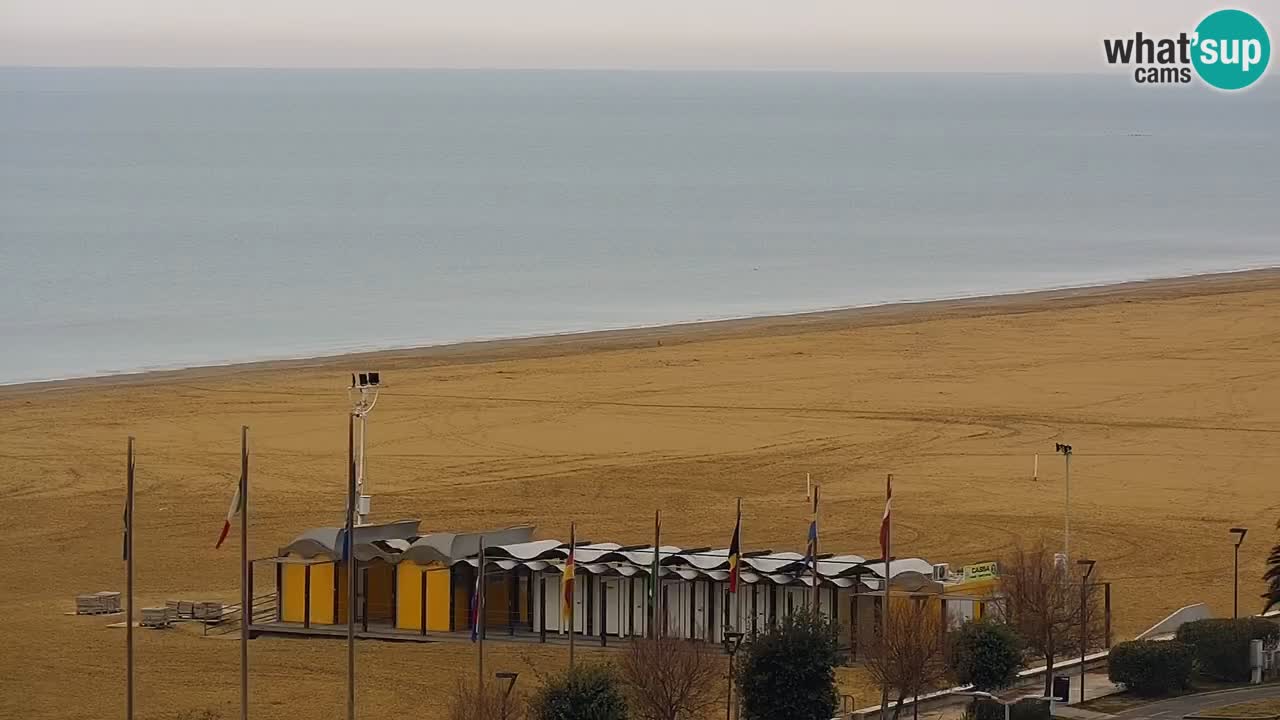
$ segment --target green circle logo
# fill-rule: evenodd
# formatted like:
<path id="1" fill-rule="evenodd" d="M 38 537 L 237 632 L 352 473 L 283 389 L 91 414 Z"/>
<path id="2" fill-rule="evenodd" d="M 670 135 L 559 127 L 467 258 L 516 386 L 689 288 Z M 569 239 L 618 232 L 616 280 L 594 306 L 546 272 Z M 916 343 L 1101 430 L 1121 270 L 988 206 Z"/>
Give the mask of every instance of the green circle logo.
<path id="1" fill-rule="evenodd" d="M 1224 90 L 1238 90 L 1249 86 L 1259 79 L 1265 71 L 1270 58 L 1270 41 L 1265 27 L 1251 14 L 1237 9 L 1223 9 L 1208 15 L 1197 26 L 1193 64 L 1200 77 L 1211 86 Z"/>

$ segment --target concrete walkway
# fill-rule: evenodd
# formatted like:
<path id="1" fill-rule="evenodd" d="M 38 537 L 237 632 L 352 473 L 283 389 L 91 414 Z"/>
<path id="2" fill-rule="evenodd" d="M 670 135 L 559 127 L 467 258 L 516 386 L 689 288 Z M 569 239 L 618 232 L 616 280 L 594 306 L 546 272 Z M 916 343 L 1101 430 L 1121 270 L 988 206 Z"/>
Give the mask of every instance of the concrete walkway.
<path id="1" fill-rule="evenodd" d="M 1107 671 L 1101 672 L 1087 672 L 1085 679 L 1085 699 L 1090 700 L 1115 694 L 1123 691 L 1123 688 L 1110 681 Z M 1072 683 L 1070 704 L 1080 703 L 1079 692 L 1079 676 L 1074 674 L 1071 678 Z"/>
<path id="2" fill-rule="evenodd" d="M 1060 718 L 1066 718 L 1070 720 L 1106 720 L 1115 716 L 1107 714 L 1065 705 L 1056 704 L 1052 711 L 1052 716 Z"/>

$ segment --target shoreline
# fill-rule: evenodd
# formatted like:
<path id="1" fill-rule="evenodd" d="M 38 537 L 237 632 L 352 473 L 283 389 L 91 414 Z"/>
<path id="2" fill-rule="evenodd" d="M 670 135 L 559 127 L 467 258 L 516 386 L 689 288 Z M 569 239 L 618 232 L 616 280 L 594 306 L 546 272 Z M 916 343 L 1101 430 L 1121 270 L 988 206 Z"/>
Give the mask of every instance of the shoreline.
<path id="1" fill-rule="evenodd" d="M 1165 300 L 1196 296 L 1245 292 L 1280 284 L 1280 265 L 1262 268 L 1120 282 L 932 300 L 906 301 L 809 311 L 643 326 L 467 341 L 443 344 L 370 350 L 301 357 L 269 359 L 0 384 L 0 398 L 56 391 L 123 385 L 140 385 L 233 375 L 249 372 L 270 372 L 331 367 L 353 363 L 379 362 L 384 369 L 404 365 L 462 364 L 637 348 L 656 344 L 681 344 L 746 336 L 786 335 L 831 329 L 904 324 L 946 318 L 1025 313 L 1056 309 L 1089 307 L 1114 302 Z"/>

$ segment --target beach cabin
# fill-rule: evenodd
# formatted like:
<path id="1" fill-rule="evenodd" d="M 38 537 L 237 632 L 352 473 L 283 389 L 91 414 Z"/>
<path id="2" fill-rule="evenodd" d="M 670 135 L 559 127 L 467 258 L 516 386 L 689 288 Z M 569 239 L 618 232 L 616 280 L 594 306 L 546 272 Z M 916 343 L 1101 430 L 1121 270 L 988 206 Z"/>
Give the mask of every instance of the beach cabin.
<path id="1" fill-rule="evenodd" d="M 478 556 L 481 537 L 506 545 L 526 542 L 532 538 L 532 527 L 510 528 L 483 533 L 419 533 L 419 520 L 403 520 L 390 523 L 361 525 L 354 528 L 352 553 L 356 561 L 357 584 L 355 621 L 364 632 L 418 631 L 448 632 L 470 627 L 469 605 L 475 589 L 478 562 L 468 556 Z M 345 528 L 326 527 L 308 530 L 280 549 L 276 557 L 254 562 L 275 564 L 278 630 L 291 627 L 320 631 L 347 623 L 348 564 L 345 558 Z M 498 564 L 490 564 L 485 580 L 486 617 L 491 625 L 528 621 L 528 586 L 518 582 L 530 572 L 511 563 L 504 574 Z"/>
<path id="2" fill-rule="evenodd" d="M 999 595 L 998 575 L 992 562 L 958 574 L 920 558 L 893 559 L 886 584 L 884 561 L 850 554 L 822 554 L 815 563 L 800 552 L 757 550 L 742 554 L 739 593 L 728 593 L 729 561 L 727 548 L 634 545 L 582 542 L 574 550 L 577 579 L 571 632 L 606 646 L 610 641 L 649 634 L 655 597 L 659 601 L 661 633 L 684 639 L 721 643 L 729 632 L 754 633 L 815 600 L 823 612 L 838 623 L 851 654 L 873 642 L 887 583 L 894 602 L 927 602 L 950 623 L 983 616 L 986 604 Z M 484 630 L 486 637 L 524 635 L 546 641 L 566 638 L 571 628 L 562 607 L 564 567 L 569 555 L 568 544 L 556 539 L 535 540 L 533 527 L 513 527 L 474 533 L 422 533 L 418 519 L 356 526 L 352 537 L 357 585 L 354 620 L 362 637 L 425 638 L 432 634 L 472 632 L 471 604 L 479 586 L 481 541 L 484 545 Z M 254 632 L 345 634 L 348 562 L 344 559 L 345 529 L 319 528 L 304 532 L 265 562 L 275 564 L 278 606 L 275 622 L 255 623 Z"/>

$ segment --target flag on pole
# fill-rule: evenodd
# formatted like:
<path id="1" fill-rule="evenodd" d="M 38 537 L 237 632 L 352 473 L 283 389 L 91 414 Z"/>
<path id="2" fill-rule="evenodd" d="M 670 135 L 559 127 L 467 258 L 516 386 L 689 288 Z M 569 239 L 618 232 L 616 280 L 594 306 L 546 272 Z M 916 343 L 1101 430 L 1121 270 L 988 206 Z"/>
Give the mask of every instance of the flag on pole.
<path id="1" fill-rule="evenodd" d="M 133 487 L 130 483 L 123 512 L 122 557 L 125 562 L 129 560 L 131 525 L 130 509 L 132 502 Z M 135 466 L 132 449 L 133 438 L 130 438 L 130 451 L 127 464 L 128 477 L 132 480 Z"/>
<path id="2" fill-rule="evenodd" d="M 480 627 L 480 614 L 483 610 L 483 600 L 482 602 L 484 571 L 482 560 L 481 564 L 477 567 L 476 580 L 470 607 L 471 629 L 470 641 L 474 643 L 477 641 Z"/>
<path id="3" fill-rule="evenodd" d="M 728 553 L 729 575 L 728 583 L 729 593 L 737 593 L 740 571 L 741 552 L 740 545 L 741 517 L 741 510 L 739 505 L 736 523 Z"/>
<path id="4" fill-rule="evenodd" d="M 660 514 L 655 512 L 655 541 L 651 569 L 649 574 L 648 585 L 649 602 L 651 607 L 656 607 L 660 573 Z"/>
<path id="5" fill-rule="evenodd" d="M 808 532 L 806 557 L 806 561 L 812 562 L 816 563 L 817 548 L 818 542 L 818 489 L 815 485 L 813 497 L 813 512 Z"/>
<path id="6" fill-rule="evenodd" d="M 242 491 L 244 480 L 242 475 L 237 485 L 232 500 L 231 504 L 225 519 L 223 528 L 215 545 L 215 549 L 219 549 L 228 536 L 232 523 L 242 510 Z"/>
<path id="7" fill-rule="evenodd" d="M 659 618 L 661 597 L 659 593 L 660 572 L 661 522 L 661 510 L 655 510 L 654 517 L 654 535 L 652 564 L 646 581 L 647 591 L 646 635 L 655 638 L 661 637 L 662 631 L 662 625 Z"/>
<path id="8" fill-rule="evenodd" d="M 882 554 L 887 563 L 889 559 L 889 549 L 888 545 L 890 537 L 892 486 L 892 475 L 889 475 L 886 481 L 886 503 L 882 519 L 879 538 Z"/>
<path id="9" fill-rule="evenodd" d="M 123 514 L 122 556 L 122 559 L 126 561 L 129 559 L 129 539 L 131 530 L 130 525 L 130 517 L 128 501 L 126 499 L 126 503 Z"/>
<path id="10" fill-rule="evenodd" d="M 816 484 L 813 488 L 813 502 L 812 517 L 809 532 L 807 554 L 810 564 L 813 586 L 813 606 L 816 610 L 820 605 L 820 581 L 818 571 L 818 514 L 820 486 Z"/>
<path id="11" fill-rule="evenodd" d="M 569 551 L 563 571 L 563 595 L 562 614 L 565 619 L 569 619 L 573 608 L 575 596 L 575 578 L 576 562 L 575 558 L 576 548 L 576 530 L 571 527 L 571 536 L 569 546 Z"/>

